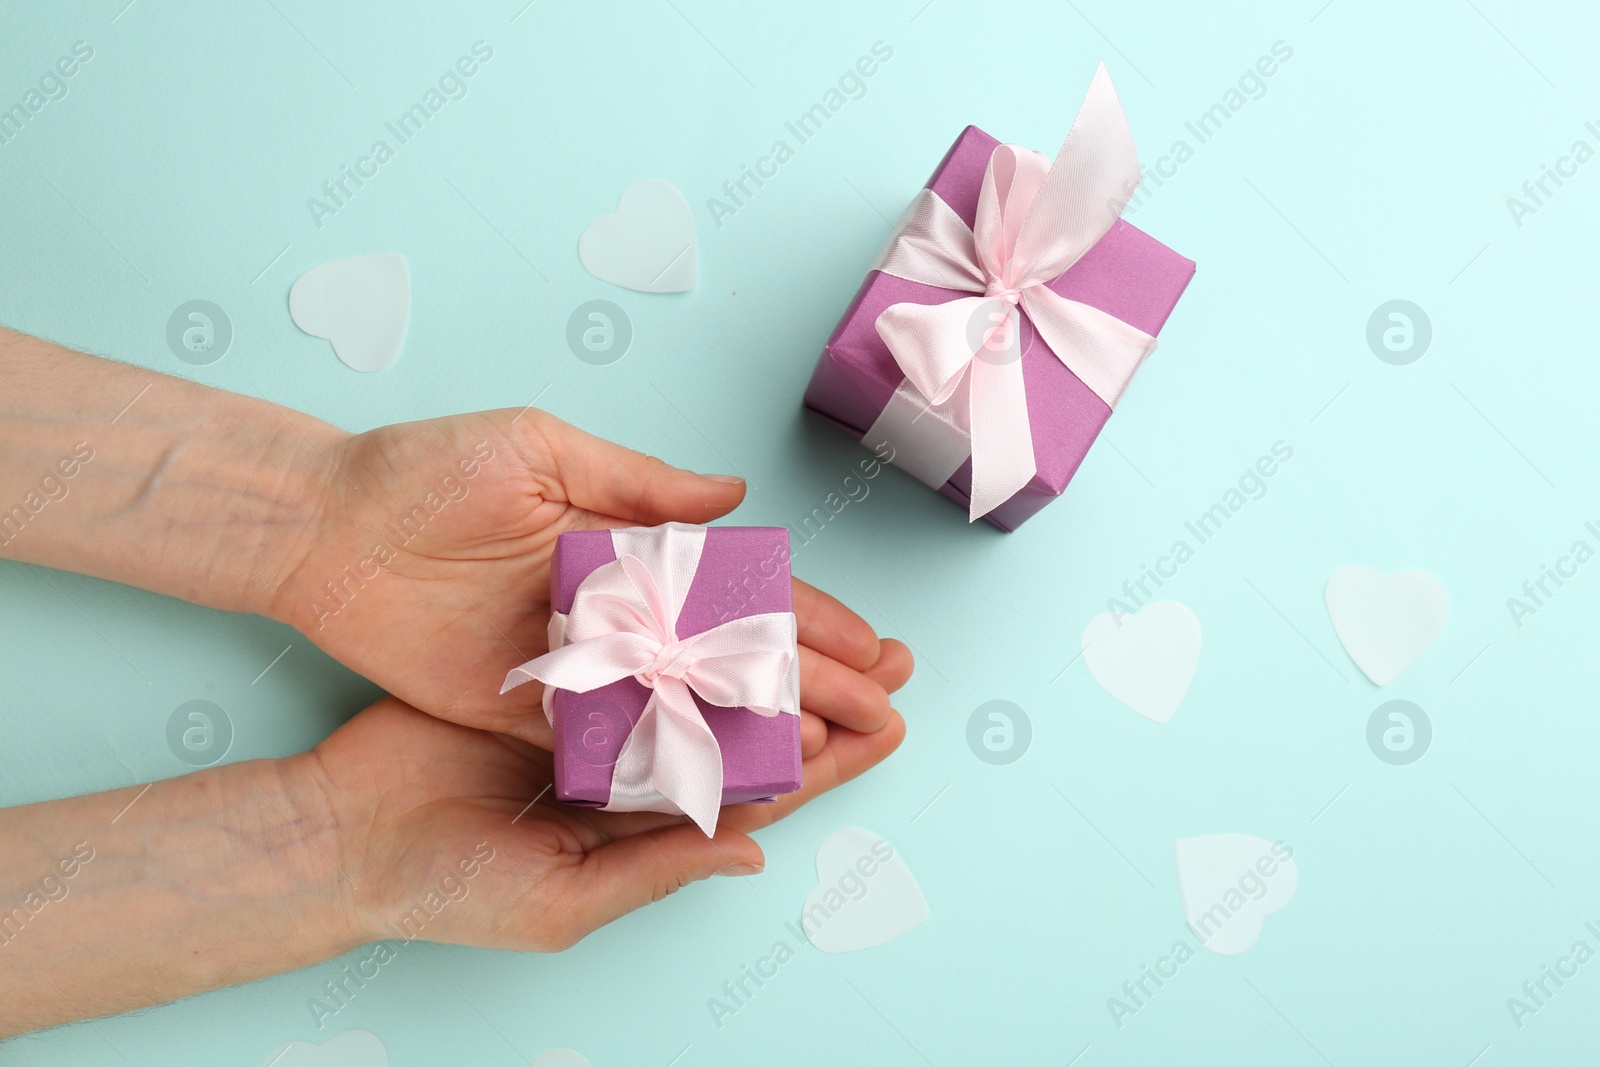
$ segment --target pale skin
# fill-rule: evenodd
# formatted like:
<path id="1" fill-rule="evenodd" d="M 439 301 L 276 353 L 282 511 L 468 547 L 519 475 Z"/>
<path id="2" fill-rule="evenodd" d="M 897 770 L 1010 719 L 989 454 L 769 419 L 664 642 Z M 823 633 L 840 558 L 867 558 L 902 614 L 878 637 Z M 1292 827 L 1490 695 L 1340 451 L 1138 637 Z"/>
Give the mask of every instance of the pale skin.
<path id="1" fill-rule="evenodd" d="M 899 745 L 906 725 L 889 700 L 912 672 L 909 652 L 822 591 L 794 582 L 801 660 L 803 789 L 772 804 L 727 807 L 711 840 L 680 816 L 570 808 L 550 799 L 550 739 L 536 682 L 500 696 L 505 671 L 546 650 L 550 554 L 561 531 L 719 519 L 744 498 L 742 480 L 694 474 L 591 436 L 531 407 L 465 414 L 352 434 L 289 408 L 82 354 L 0 328 L 0 557 L 77 571 L 227 610 L 276 618 L 393 695 L 362 711 L 307 754 L 232 764 L 144 786 L 0 810 L 0 1036 L 127 1010 L 316 963 L 385 937 L 443 884 L 467 889 L 414 932 L 427 940 L 530 951 L 559 951 L 611 920 L 710 875 L 759 873 L 765 858 L 750 833 L 879 763 Z"/>

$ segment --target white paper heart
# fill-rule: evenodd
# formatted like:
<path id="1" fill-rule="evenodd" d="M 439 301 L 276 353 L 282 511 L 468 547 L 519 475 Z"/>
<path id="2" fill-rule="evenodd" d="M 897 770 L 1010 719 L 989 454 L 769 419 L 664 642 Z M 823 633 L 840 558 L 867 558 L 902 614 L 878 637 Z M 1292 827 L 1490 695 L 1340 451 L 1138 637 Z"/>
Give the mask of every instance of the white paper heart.
<path id="1" fill-rule="evenodd" d="M 263 1067 L 388 1067 L 389 1060 L 385 1046 L 372 1032 L 362 1029 L 353 1029 L 340 1032 L 321 1045 L 306 1041 L 292 1041 L 278 1047 L 264 1062 Z"/>
<path id="2" fill-rule="evenodd" d="M 355 370 L 370 373 L 388 368 L 398 356 L 407 331 L 411 299 L 407 259 L 399 254 L 372 254 L 333 260 L 310 269 L 294 283 L 289 296 L 290 317 L 303 332 L 329 340 L 341 362 Z"/>
<path id="3" fill-rule="evenodd" d="M 801 918 L 802 930 L 814 946 L 825 952 L 840 953 L 873 947 L 900 937 L 929 918 L 930 909 L 908 866 L 889 844 L 877 834 L 858 828 L 843 828 L 824 839 L 817 853 L 818 885 L 807 898 Z"/>
<path id="4" fill-rule="evenodd" d="M 687 201 L 675 187 L 664 181 L 647 179 L 634 182 L 623 191 L 614 213 L 594 220 L 583 232 L 579 241 L 579 260 L 587 271 L 597 278 L 635 291 L 659 293 L 691 290 L 697 281 L 697 237 L 693 216 Z"/>
<path id="5" fill-rule="evenodd" d="M 1389 576 L 1366 564 L 1352 564 L 1339 568 L 1328 581 L 1324 597 L 1337 636 L 1350 657 L 1371 681 L 1382 687 L 1413 665 L 1439 637 L 1448 612 L 1448 594 L 1436 577 L 1421 570 L 1406 570 Z"/>
<path id="6" fill-rule="evenodd" d="M 1197 668 L 1201 644 L 1201 626 L 1192 609 L 1177 601 L 1157 601 L 1132 614 L 1122 614 L 1120 620 L 1110 612 L 1093 617 L 1081 636 L 1082 653 L 1091 675 L 1110 695 L 1141 715 L 1160 724 L 1170 720 L 1185 697 Z"/>
<path id="7" fill-rule="evenodd" d="M 1236 956 L 1248 950 L 1259 938 L 1265 917 L 1284 908 L 1293 897 L 1298 885 L 1298 871 L 1289 846 L 1270 842 L 1253 835 L 1235 833 L 1188 838 L 1174 842 L 1181 906 L 1188 925 L 1202 945 L 1221 956 Z"/>

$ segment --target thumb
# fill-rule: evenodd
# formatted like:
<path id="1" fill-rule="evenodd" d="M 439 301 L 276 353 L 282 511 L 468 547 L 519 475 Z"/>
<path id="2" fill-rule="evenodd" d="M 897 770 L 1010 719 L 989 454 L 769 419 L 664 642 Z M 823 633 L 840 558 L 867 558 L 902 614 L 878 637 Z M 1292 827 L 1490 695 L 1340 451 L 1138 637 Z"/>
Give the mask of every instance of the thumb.
<path id="1" fill-rule="evenodd" d="M 721 827 L 712 839 L 691 823 L 682 823 L 621 838 L 588 852 L 578 869 L 578 922 L 585 931 L 593 930 L 643 906 L 659 900 L 686 885 L 719 874 L 757 874 L 764 865 L 764 854 L 754 840 L 741 832 Z"/>
<path id="2" fill-rule="evenodd" d="M 588 511 L 639 525 L 654 525 L 671 521 L 702 523 L 721 517 L 736 508 L 745 495 L 745 479 L 728 475 L 704 475 L 674 467 L 661 460 L 593 436 L 544 412 L 530 411 L 523 421 L 525 431 L 534 436 L 533 444 L 547 456 L 550 470 L 569 503 Z"/>

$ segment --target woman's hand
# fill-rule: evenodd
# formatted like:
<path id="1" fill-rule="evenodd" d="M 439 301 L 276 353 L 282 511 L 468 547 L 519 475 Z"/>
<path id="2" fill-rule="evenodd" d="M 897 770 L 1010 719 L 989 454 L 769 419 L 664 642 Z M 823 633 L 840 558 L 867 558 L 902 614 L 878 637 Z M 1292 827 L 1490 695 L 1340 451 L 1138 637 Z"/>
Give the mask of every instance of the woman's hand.
<path id="1" fill-rule="evenodd" d="M 616 813 L 559 804 L 551 797 L 552 759 L 548 752 L 512 739 L 438 720 L 391 698 L 370 707 L 319 745 L 310 756 L 340 834 L 340 864 L 349 881 L 350 924 L 368 940 L 401 937 L 519 950 L 552 951 L 567 947 L 607 922 L 713 874 L 752 874 L 763 868 L 763 852 L 748 834 L 882 761 L 903 739 L 904 723 L 894 712 L 882 728 L 869 734 L 833 726 L 821 751 L 804 761 L 804 788 L 773 803 L 726 807 L 713 839 L 682 817 L 648 812 Z"/>
<path id="2" fill-rule="evenodd" d="M 695 474 L 602 440 L 535 409 L 506 409 L 389 426 L 346 438 L 327 456 L 331 469 L 326 501 L 301 543 L 307 546 L 271 606 L 273 615 L 295 626 L 330 655 L 414 706 L 456 723 L 502 732 L 548 748 L 550 741 L 537 683 L 499 695 L 506 671 L 546 651 L 551 557 L 561 532 L 678 521 L 705 522 L 726 515 L 744 498 L 740 479 Z M 865 621 L 834 599 L 796 580 L 794 596 L 801 648 L 802 752 L 809 758 L 822 750 L 829 722 L 865 733 L 882 729 L 892 716 L 887 692 L 903 684 L 912 669 L 909 651 L 896 640 L 880 641 Z"/>
<path id="3" fill-rule="evenodd" d="M 389 426 L 355 436 L 290 408 L 82 354 L 0 328 L 0 500 L 25 502 L 0 515 L 0 556 L 91 574 L 221 609 L 269 615 L 296 627 L 336 659 L 412 704 L 449 720 L 550 744 L 536 683 L 499 695 L 507 670 L 546 651 L 550 559 L 557 535 L 566 530 L 713 520 L 733 510 L 745 493 L 740 479 L 696 475 L 599 439 L 534 409 L 489 411 Z M 904 645 L 879 639 L 864 621 L 830 597 L 796 581 L 794 597 L 801 646 L 802 752 L 819 753 L 830 722 L 869 733 L 889 720 L 888 691 L 904 682 L 912 663 Z"/>
<path id="4" fill-rule="evenodd" d="M 226 765 L 142 786 L 0 810 L 0 1038 L 70 1021 L 126 1011 L 314 964 L 375 940 L 420 939 L 497 948 L 550 951 L 566 947 L 612 919 L 716 872 L 751 873 L 763 865 L 762 851 L 746 834 L 879 763 L 900 743 L 905 725 L 894 712 L 875 733 L 830 726 L 823 747 L 804 762 L 804 787 L 774 803 L 726 808 L 714 839 L 676 815 L 604 812 L 554 803 L 550 753 L 510 738 L 449 723 L 388 698 L 357 714 L 309 754 Z"/>

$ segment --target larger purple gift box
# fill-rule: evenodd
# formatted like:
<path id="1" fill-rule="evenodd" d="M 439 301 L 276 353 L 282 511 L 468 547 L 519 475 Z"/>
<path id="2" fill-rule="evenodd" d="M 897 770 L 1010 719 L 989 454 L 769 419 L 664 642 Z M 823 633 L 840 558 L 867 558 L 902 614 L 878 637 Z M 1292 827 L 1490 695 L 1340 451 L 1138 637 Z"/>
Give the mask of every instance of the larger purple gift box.
<path id="1" fill-rule="evenodd" d="M 683 639 L 748 615 L 792 612 L 788 530 L 768 527 L 707 527 L 701 559 L 677 621 L 678 638 Z M 614 764 L 652 694 L 650 689 L 630 676 L 584 694 L 555 689 L 551 700 L 556 798 L 570 804 L 601 807 L 609 803 Z M 723 804 L 767 801 L 800 788 L 802 778 L 798 715 L 782 713 L 766 717 L 747 708 L 724 708 L 709 704 L 695 694 L 696 703 L 720 746 L 723 764 Z M 570 614 L 577 588 L 591 572 L 617 559 L 609 530 L 565 532 L 559 536 L 552 567 L 552 608 Z"/>
<path id="2" fill-rule="evenodd" d="M 906 280 L 874 270 L 869 274 L 828 341 L 805 394 L 805 404 L 860 440 L 874 423 L 904 376 L 874 324 L 886 307 L 901 302 L 932 304 L 970 295 Z M 1023 336 L 1031 341 L 1021 359 L 1038 473 L 1021 491 L 984 517 L 994 525 L 1009 532 L 1063 493 L 1112 410 L 1057 358 L 1025 322 Z M 1098 308 L 1153 336 L 1159 333 L 1193 275 L 1196 264 L 1119 218 L 1102 239 L 1071 268 L 1047 285 L 1058 294 Z M 972 227 L 984 174 L 997 140 L 971 125 L 960 136 L 926 185 Z M 966 507 L 970 499 L 971 458 L 938 491 Z"/>

